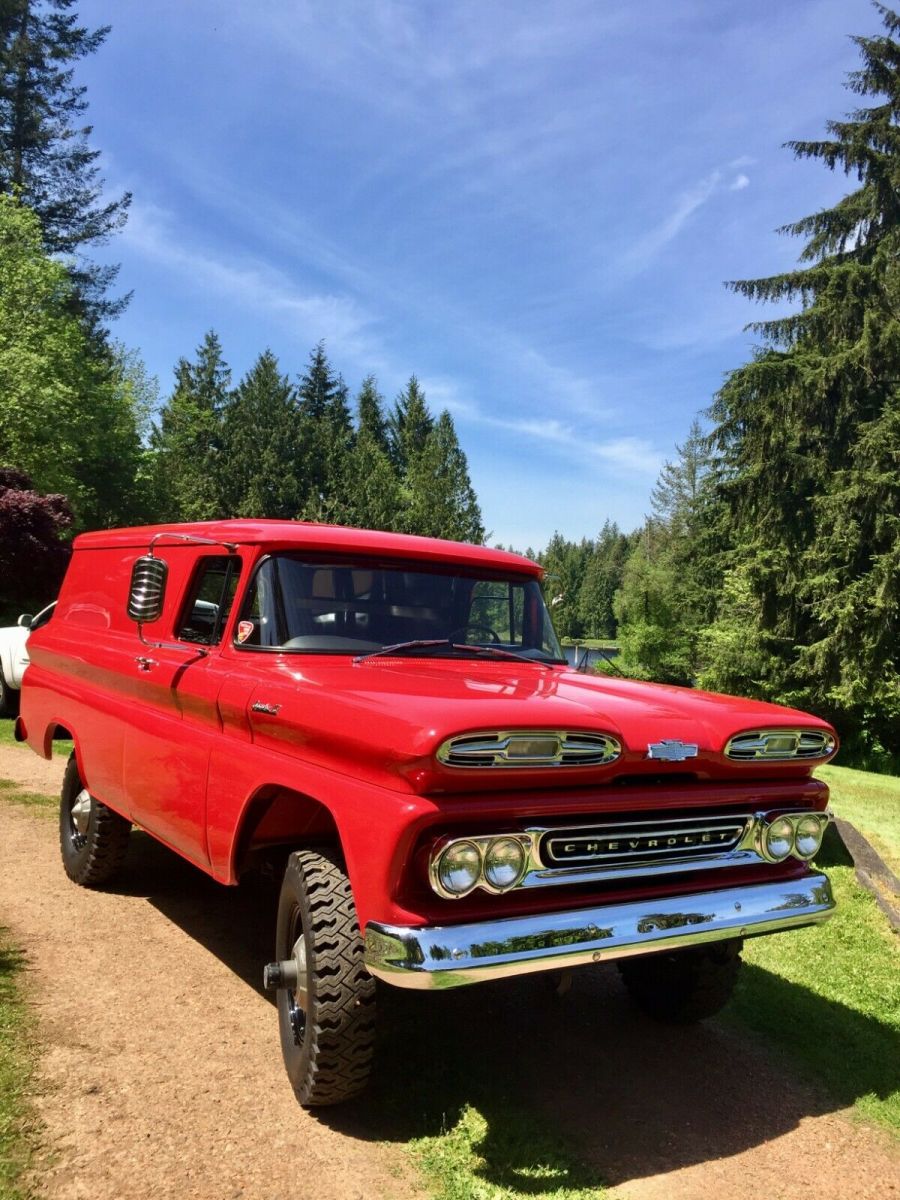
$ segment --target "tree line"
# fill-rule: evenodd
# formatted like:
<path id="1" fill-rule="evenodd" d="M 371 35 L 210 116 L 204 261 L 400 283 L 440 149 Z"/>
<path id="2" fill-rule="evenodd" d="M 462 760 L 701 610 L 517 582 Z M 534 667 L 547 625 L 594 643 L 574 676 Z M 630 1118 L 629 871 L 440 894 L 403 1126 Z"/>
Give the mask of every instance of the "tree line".
<path id="1" fill-rule="evenodd" d="M 312 350 L 306 370 L 295 383 L 282 372 L 275 354 L 265 350 L 235 388 L 216 333 L 208 332 L 192 361 L 179 360 L 174 391 L 162 408 L 149 442 L 149 490 L 156 513 L 165 520 L 202 520 L 229 516 L 302 518 L 481 543 L 485 535 L 480 510 L 450 412 L 444 410 L 435 418 L 414 375 L 388 409 L 372 375 L 365 377 L 352 405 L 348 388 L 330 364 L 322 342 Z"/>

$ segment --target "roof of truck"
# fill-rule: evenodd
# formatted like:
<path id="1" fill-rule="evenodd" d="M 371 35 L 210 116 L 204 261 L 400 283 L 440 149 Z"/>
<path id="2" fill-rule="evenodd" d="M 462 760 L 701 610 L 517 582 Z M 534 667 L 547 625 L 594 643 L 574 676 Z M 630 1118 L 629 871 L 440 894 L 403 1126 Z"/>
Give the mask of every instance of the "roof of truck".
<path id="1" fill-rule="evenodd" d="M 132 547 L 145 550 L 153 538 L 167 534 L 174 535 L 171 545 L 177 545 L 177 539 L 194 537 L 242 545 L 266 544 L 279 549 L 295 549 L 343 554 L 361 553 L 370 556 L 469 564 L 541 575 L 540 565 L 518 554 L 472 544 L 383 531 L 377 531 L 311 522 L 269 519 L 232 519 L 103 530 L 83 534 L 74 539 L 75 550 Z M 167 544 L 163 537 L 159 548 Z"/>

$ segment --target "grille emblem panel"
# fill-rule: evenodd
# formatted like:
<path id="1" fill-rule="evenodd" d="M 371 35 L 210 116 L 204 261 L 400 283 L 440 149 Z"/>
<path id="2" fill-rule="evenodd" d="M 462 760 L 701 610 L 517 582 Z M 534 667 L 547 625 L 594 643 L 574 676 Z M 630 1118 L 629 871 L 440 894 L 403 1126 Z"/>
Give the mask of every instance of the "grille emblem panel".
<path id="1" fill-rule="evenodd" d="M 685 743 L 677 739 L 664 739 L 658 742 L 648 744 L 646 756 L 650 759 L 672 762 L 681 762 L 688 758 L 697 757 L 700 745 Z"/>

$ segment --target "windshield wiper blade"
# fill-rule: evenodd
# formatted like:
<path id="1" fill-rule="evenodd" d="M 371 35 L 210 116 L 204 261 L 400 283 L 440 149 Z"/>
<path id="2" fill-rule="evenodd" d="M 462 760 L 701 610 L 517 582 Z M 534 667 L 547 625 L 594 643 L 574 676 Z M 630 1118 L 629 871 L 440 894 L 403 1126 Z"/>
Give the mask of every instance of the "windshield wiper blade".
<path id="1" fill-rule="evenodd" d="M 536 659 L 524 654 L 509 650 L 505 648 L 488 645 L 458 643 L 450 642 L 450 646 L 455 650 L 461 650 L 480 655 L 489 655 L 496 658 L 510 659 L 544 667 L 552 667 L 553 663 L 540 659 Z"/>
<path id="2" fill-rule="evenodd" d="M 438 647 L 449 648 L 453 644 L 446 639 L 410 640 L 382 647 L 377 650 L 361 655 L 356 656 L 353 661 L 357 663 L 373 658 L 410 651 Z"/>

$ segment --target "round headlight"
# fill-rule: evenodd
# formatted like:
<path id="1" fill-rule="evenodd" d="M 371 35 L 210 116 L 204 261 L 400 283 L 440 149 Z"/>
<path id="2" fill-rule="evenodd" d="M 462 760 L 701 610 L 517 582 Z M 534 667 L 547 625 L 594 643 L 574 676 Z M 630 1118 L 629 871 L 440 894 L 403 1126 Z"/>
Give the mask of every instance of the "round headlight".
<path id="1" fill-rule="evenodd" d="M 525 869 L 525 852 L 520 842 L 511 838 L 499 838 L 490 843 L 484 861 L 484 878 L 491 886 L 500 890 L 508 889 L 518 883 Z"/>
<path id="2" fill-rule="evenodd" d="M 477 883 L 481 873 L 482 861 L 479 849 L 473 842 L 463 841 L 452 844 L 439 857 L 437 874 L 442 887 L 449 893 L 458 896 L 466 895 Z"/>
<path id="3" fill-rule="evenodd" d="M 797 822 L 795 837 L 795 854 L 804 859 L 810 859 L 818 852 L 823 838 L 825 827 L 825 822 L 816 815 L 808 815 L 803 817 Z"/>
<path id="4" fill-rule="evenodd" d="M 765 830 L 764 837 L 766 857 L 773 861 L 780 861 L 784 859 L 790 854 L 793 847 L 794 835 L 794 826 L 789 819 L 782 817 L 774 820 Z"/>

